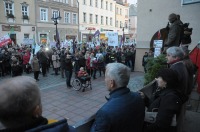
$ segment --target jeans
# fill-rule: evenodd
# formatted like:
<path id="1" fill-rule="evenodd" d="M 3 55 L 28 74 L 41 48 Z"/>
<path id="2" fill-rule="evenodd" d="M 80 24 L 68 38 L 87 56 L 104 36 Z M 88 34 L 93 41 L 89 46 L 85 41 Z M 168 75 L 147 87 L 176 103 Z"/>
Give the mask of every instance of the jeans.
<path id="1" fill-rule="evenodd" d="M 66 82 L 67 86 L 68 86 L 72 85 L 70 84 L 72 75 L 72 71 L 69 71 L 65 70 Z"/>

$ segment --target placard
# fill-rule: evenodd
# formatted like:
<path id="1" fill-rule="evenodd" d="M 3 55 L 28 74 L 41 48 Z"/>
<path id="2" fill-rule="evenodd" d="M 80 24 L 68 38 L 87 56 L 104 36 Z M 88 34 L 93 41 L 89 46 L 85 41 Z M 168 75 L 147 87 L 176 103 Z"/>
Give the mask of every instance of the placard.
<path id="1" fill-rule="evenodd" d="M 106 36 L 108 37 L 108 46 L 118 46 L 118 33 L 116 32 L 106 32 Z"/>

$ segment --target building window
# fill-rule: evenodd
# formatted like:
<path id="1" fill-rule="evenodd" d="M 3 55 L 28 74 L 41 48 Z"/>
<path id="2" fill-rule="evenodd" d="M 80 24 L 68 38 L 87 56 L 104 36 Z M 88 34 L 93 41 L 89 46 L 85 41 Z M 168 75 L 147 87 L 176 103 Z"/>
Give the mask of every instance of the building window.
<path id="1" fill-rule="evenodd" d="M 70 2 L 67 0 L 65 0 L 65 3 L 68 4 Z"/>
<path id="2" fill-rule="evenodd" d="M 26 6 L 22 5 L 22 16 L 28 16 L 29 15 L 28 10 L 28 6 Z"/>
<path id="3" fill-rule="evenodd" d="M 103 0 L 101 0 L 101 7 L 103 10 Z"/>
<path id="4" fill-rule="evenodd" d="M 122 9 L 120 9 L 120 15 L 122 15 Z"/>
<path id="5" fill-rule="evenodd" d="M 29 38 L 29 34 L 24 34 L 24 38 Z"/>
<path id="6" fill-rule="evenodd" d="M 59 11 L 57 10 L 52 10 L 52 14 L 53 18 L 57 18 L 59 15 Z"/>
<path id="7" fill-rule="evenodd" d="M 73 13 L 73 24 L 77 24 L 77 14 L 75 13 Z"/>
<path id="8" fill-rule="evenodd" d="M 9 14 L 10 14 L 14 15 L 14 4 L 12 3 L 5 3 L 5 9 L 6 15 Z"/>
<path id="9" fill-rule="evenodd" d="M 118 12 L 118 6 L 116 9 L 116 14 L 120 14 Z"/>
<path id="10" fill-rule="evenodd" d="M 108 10 L 108 2 L 106 0 L 106 10 Z"/>
<path id="11" fill-rule="evenodd" d="M 92 0 L 90 0 L 90 6 L 92 6 Z"/>
<path id="12" fill-rule="evenodd" d="M 83 22 L 86 23 L 86 13 L 83 13 Z"/>
<path id="13" fill-rule="evenodd" d="M 106 25 L 108 25 L 108 17 L 106 17 Z"/>
<path id="14" fill-rule="evenodd" d="M 93 16 L 94 15 L 90 14 L 90 23 L 93 23 Z"/>
<path id="15" fill-rule="evenodd" d="M 95 0 L 95 7 L 98 7 L 98 0 Z"/>
<path id="16" fill-rule="evenodd" d="M 48 21 L 48 9 L 46 8 L 40 8 L 40 20 L 43 21 Z"/>
<path id="17" fill-rule="evenodd" d="M 86 0 L 83 0 L 83 5 L 86 5 Z"/>
<path id="18" fill-rule="evenodd" d="M 98 15 L 95 15 L 95 23 L 98 24 Z"/>
<path id="19" fill-rule="evenodd" d="M 112 8 L 112 3 L 110 3 L 110 11 L 114 10 Z"/>
<path id="20" fill-rule="evenodd" d="M 111 16 L 110 21 L 110 26 L 112 26 L 112 21 L 113 21 Z"/>
<path id="21" fill-rule="evenodd" d="M 184 5 L 189 4 L 200 3 L 200 0 L 182 0 L 182 5 Z"/>
<path id="22" fill-rule="evenodd" d="M 73 8 L 74 4 L 74 0 L 71 0 L 71 5 Z"/>
<path id="23" fill-rule="evenodd" d="M 103 16 L 101 16 L 101 23 L 103 26 Z"/>
<path id="24" fill-rule="evenodd" d="M 64 22 L 69 24 L 70 22 L 70 12 L 64 12 Z"/>
<path id="25" fill-rule="evenodd" d="M 114 26 L 118 27 L 118 21 L 116 21 L 116 25 Z"/>

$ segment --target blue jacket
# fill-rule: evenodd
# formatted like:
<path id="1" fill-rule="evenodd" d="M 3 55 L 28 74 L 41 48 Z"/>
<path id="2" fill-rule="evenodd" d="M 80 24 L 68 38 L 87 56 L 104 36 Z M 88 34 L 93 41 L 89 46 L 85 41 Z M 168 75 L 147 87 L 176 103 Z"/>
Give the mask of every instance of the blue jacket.
<path id="1" fill-rule="evenodd" d="M 110 98 L 109 98 L 107 103 L 102 106 L 97 112 L 96 116 L 95 121 L 91 129 L 91 132 L 142 132 L 143 122 L 144 122 L 145 108 L 144 103 L 139 94 L 131 92 L 128 88 L 124 87 L 115 90 L 110 93 Z"/>

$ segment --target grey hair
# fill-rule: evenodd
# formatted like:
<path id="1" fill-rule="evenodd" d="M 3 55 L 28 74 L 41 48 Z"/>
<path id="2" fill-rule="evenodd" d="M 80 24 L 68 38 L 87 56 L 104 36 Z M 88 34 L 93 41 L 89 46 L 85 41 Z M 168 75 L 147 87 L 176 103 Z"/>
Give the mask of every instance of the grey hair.
<path id="1" fill-rule="evenodd" d="M 173 58 L 178 57 L 179 59 L 183 59 L 184 58 L 184 54 L 182 49 L 180 47 L 176 47 L 174 46 L 169 48 L 168 48 L 166 52 L 167 52 L 167 54 L 171 55 Z"/>
<path id="2" fill-rule="evenodd" d="M 127 86 L 130 78 L 130 72 L 131 72 L 130 68 L 129 68 L 123 64 L 121 63 L 110 63 L 106 65 L 106 76 L 110 77 L 109 78 L 114 80 L 118 88 L 119 87 Z"/>
<path id="3" fill-rule="evenodd" d="M 41 105 L 41 101 L 40 92 L 36 82 L 33 78 L 25 76 L 21 76 L 10 79 L 9 79 L 0 84 L 0 98 L 1 96 L 0 105 L 0 121 L 7 121 L 14 120 L 12 121 L 22 118 L 22 119 L 25 118 L 32 117 L 34 111 L 37 105 Z"/>

